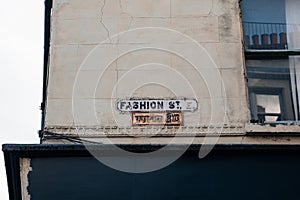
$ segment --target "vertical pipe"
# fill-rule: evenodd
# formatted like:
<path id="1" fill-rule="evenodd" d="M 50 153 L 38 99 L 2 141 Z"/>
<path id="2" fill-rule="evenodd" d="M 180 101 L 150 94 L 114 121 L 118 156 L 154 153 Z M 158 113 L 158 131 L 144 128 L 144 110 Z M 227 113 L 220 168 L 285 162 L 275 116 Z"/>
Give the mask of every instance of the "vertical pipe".
<path id="1" fill-rule="evenodd" d="M 48 74 L 48 63 L 50 43 L 50 21 L 52 5 L 52 0 L 45 0 L 44 4 L 45 6 L 44 26 L 44 50 L 43 69 L 43 84 L 42 99 L 41 108 L 40 106 L 41 112 L 41 124 L 40 139 L 41 137 L 41 133 L 44 128 L 45 124 L 45 108 L 47 96 L 47 92 Z"/>

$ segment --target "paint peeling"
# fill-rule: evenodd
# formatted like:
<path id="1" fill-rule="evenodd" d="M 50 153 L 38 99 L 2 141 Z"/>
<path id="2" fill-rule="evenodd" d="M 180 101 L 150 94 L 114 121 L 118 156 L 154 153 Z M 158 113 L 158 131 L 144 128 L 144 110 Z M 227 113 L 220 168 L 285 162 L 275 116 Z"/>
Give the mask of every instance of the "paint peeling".
<path id="1" fill-rule="evenodd" d="M 28 178 L 28 174 L 32 171 L 31 163 L 31 159 L 27 158 L 20 158 L 20 173 L 21 183 L 22 199 L 25 200 L 29 200 L 31 199 L 30 195 L 28 191 L 29 182 Z"/>

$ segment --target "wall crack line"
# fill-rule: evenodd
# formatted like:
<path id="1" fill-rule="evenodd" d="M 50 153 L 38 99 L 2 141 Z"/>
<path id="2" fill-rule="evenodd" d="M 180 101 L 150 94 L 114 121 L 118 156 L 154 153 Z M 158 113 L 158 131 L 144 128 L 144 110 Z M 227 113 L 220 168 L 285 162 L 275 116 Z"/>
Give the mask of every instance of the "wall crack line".
<path id="1" fill-rule="evenodd" d="M 103 11 L 106 4 L 106 0 L 103 0 L 103 4 L 101 8 L 101 11 L 100 22 L 106 31 L 107 32 L 107 36 L 111 44 L 111 42 L 110 34 L 109 30 L 104 23 L 103 20 L 104 11 Z"/>

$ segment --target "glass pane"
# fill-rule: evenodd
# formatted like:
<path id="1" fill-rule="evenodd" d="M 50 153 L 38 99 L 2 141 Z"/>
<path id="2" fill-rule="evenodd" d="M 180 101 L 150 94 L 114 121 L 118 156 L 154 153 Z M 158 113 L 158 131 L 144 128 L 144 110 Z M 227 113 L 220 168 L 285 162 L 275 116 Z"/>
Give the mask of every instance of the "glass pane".
<path id="1" fill-rule="evenodd" d="M 275 121 L 279 120 L 278 118 L 280 115 L 281 111 L 280 104 L 280 100 L 278 95 L 265 95 L 257 94 L 256 97 L 257 103 L 257 107 L 258 115 L 260 115 L 264 116 L 264 120 L 267 121 Z M 276 115 L 277 114 L 279 115 Z"/>
<path id="2" fill-rule="evenodd" d="M 290 69 L 291 85 L 292 98 L 293 106 L 293 110 L 295 114 L 295 120 L 299 121 L 300 107 L 300 85 L 300 56 L 289 56 L 289 65 Z"/>
<path id="3" fill-rule="evenodd" d="M 275 113 L 279 114 L 281 113 L 280 104 L 279 96 L 277 95 L 262 95 L 258 94 L 257 96 L 256 94 L 257 102 L 257 106 L 261 106 L 264 109 L 265 113 Z"/>
<path id="4" fill-rule="evenodd" d="M 286 0 L 286 17 L 287 29 L 288 49 L 292 50 L 299 49 L 300 49 L 300 23 L 299 25 L 300 20 L 300 16 L 299 12 L 300 6 L 300 1 L 298 0 Z"/>
<path id="5" fill-rule="evenodd" d="M 252 109 L 251 107 L 252 120 L 258 120 L 262 122 L 267 121 L 298 121 L 298 115 L 300 108 L 299 93 L 300 95 L 300 58 L 299 60 L 294 56 L 290 56 L 290 58 L 284 59 L 247 59 L 246 61 L 248 84 L 250 95 L 255 94 L 250 98 Z M 277 115 L 267 115 L 262 113 L 272 113 Z M 275 119 L 275 116 L 279 117 Z"/>
<path id="6" fill-rule="evenodd" d="M 300 0 L 243 0 L 242 3 L 243 25 L 244 35 L 244 42 L 246 50 L 256 49 L 284 49 L 295 50 L 300 49 L 300 23 L 300 16 L 299 12 L 300 6 Z"/>
<path id="7" fill-rule="evenodd" d="M 287 40 L 287 30 L 285 0 L 243 0 L 242 3 L 243 25 L 244 31 L 244 38 L 245 48 L 250 50 L 251 49 L 288 49 Z"/>

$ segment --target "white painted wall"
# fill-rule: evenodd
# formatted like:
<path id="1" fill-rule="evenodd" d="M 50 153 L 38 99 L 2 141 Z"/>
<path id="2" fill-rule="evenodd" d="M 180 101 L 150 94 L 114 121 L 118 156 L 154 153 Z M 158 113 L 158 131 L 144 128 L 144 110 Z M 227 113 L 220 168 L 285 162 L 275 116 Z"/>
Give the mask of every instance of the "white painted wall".
<path id="1" fill-rule="evenodd" d="M 51 29 L 51 48 L 49 70 L 49 80 L 46 113 L 46 128 L 75 127 L 98 127 L 109 126 L 128 127 L 132 125 L 130 114 L 120 113 L 116 108 L 117 99 L 136 98 L 196 98 L 200 108 L 194 113 L 184 113 L 184 126 L 190 126 L 229 125 L 242 127 L 249 119 L 246 95 L 242 54 L 241 31 L 238 0 L 156 0 L 89 0 L 85 1 L 77 0 L 54 0 Z"/>

